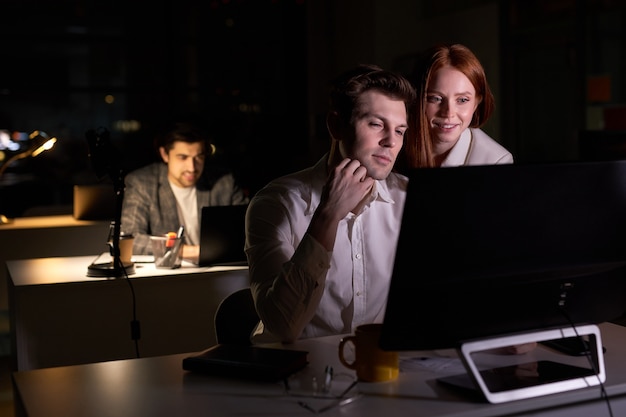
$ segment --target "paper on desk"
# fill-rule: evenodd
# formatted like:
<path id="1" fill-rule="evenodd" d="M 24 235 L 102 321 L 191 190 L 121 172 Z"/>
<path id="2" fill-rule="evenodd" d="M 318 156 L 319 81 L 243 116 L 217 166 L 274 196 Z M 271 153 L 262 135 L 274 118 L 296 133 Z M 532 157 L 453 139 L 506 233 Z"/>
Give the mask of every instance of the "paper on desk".
<path id="1" fill-rule="evenodd" d="M 409 357 L 400 357 L 400 372 L 411 372 L 427 370 L 439 374 L 454 374 L 465 373 L 466 369 L 461 360 L 457 357 L 424 356 L 413 356 Z"/>
<path id="2" fill-rule="evenodd" d="M 132 262 L 137 263 L 154 263 L 155 260 L 154 255 L 133 255 L 131 259 Z"/>

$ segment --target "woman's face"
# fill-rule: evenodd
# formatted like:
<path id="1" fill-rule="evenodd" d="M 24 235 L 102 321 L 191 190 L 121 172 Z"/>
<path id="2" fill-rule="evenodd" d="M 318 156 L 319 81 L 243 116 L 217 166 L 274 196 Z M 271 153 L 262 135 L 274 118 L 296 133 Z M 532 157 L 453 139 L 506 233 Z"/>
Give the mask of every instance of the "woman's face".
<path id="1" fill-rule="evenodd" d="M 433 74 L 426 93 L 426 114 L 433 139 L 436 148 L 443 146 L 448 149 L 455 145 L 462 132 L 470 125 L 474 113 L 479 103 L 473 84 L 463 73 L 451 67 L 444 67 Z"/>

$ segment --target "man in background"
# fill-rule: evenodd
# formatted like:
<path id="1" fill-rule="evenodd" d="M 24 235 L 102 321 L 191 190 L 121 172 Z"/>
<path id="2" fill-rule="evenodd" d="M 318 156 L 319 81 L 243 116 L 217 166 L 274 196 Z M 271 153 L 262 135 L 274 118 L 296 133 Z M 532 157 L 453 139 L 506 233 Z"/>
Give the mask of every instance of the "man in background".
<path id="1" fill-rule="evenodd" d="M 177 122 L 163 133 L 156 142 L 161 160 L 130 172 L 125 179 L 125 189 L 121 220 L 121 229 L 124 234 L 132 233 L 134 237 L 133 254 L 152 254 L 150 236 L 157 236 L 176 231 L 183 225 L 185 230 L 182 251 L 182 258 L 197 262 L 199 254 L 200 214 L 203 206 L 248 204 L 248 198 L 229 171 L 213 175 L 202 175 L 206 172 L 205 165 L 215 152 L 215 146 L 212 142 L 209 134 L 197 125 L 186 122 Z"/>

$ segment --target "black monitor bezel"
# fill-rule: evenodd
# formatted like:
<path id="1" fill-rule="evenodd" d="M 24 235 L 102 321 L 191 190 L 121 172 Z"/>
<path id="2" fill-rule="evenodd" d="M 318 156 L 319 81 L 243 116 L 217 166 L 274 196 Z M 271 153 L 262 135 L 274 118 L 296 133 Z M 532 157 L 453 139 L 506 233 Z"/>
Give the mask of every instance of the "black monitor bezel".
<path id="1" fill-rule="evenodd" d="M 603 322 L 622 316 L 626 310 L 626 161 L 599 161 L 416 169 L 409 172 L 409 184 L 381 338 L 381 347 L 387 350 L 427 350 L 459 347 L 464 341 L 549 328 Z"/>

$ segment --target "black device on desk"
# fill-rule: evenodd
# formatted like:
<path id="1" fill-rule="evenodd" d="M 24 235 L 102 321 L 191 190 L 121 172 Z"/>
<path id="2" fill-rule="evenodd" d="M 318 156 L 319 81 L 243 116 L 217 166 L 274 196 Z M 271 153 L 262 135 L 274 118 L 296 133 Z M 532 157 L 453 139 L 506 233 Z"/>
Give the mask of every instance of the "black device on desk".
<path id="1" fill-rule="evenodd" d="M 112 184 L 104 183 L 96 184 L 75 184 L 73 190 L 73 217 L 78 220 L 113 220 L 115 217 L 115 202 L 116 196 L 114 188 Z"/>
<path id="2" fill-rule="evenodd" d="M 245 237 L 245 216 L 247 208 L 247 204 L 242 205 L 208 206 L 202 207 L 201 214 L 200 239 L 199 257 L 198 266 L 226 265 L 247 265 L 247 259 L 244 251 Z"/>
<path id="3" fill-rule="evenodd" d="M 457 348 L 466 341 L 545 329 L 604 322 L 623 316 L 626 306 L 626 161 L 504 165 L 421 169 L 410 172 L 408 190 L 381 338 L 381 347 L 390 350 L 421 350 Z"/>
<path id="4" fill-rule="evenodd" d="M 271 381 L 281 380 L 308 365 L 308 351 L 230 344 L 218 344 L 198 354 L 184 358 L 182 364 L 184 370 L 201 373 L 237 378 Z"/>

